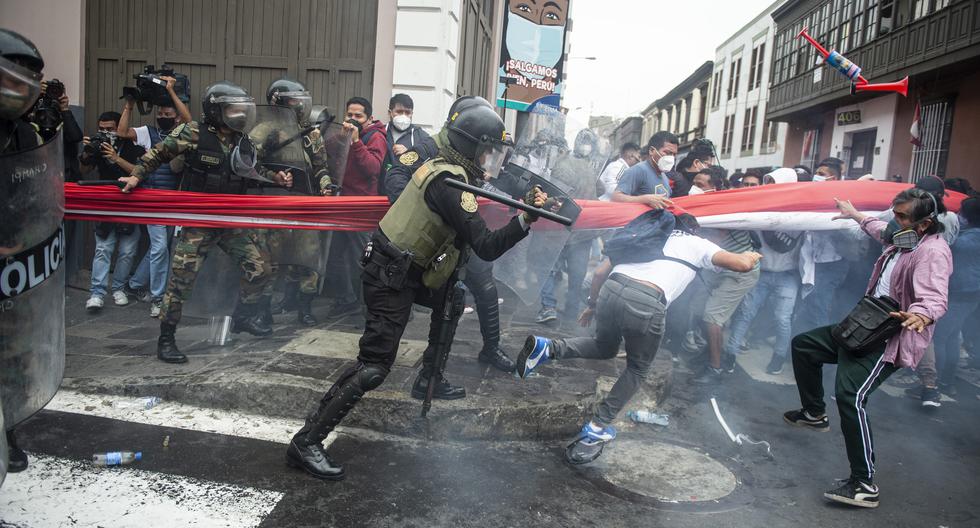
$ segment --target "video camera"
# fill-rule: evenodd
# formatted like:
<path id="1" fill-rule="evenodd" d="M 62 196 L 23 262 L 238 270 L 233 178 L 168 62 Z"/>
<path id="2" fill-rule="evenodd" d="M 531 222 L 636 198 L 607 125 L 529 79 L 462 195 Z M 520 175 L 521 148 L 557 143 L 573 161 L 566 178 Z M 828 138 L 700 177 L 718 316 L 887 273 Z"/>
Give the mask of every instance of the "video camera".
<path id="1" fill-rule="evenodd" d="M 63 83 L 57 79 L 52 79 L 46 82 L 45 93 L 37 100 L 33 109 L 33 122 L 37 124 L 40 129 L 44 131 L 54 131 L 62 123 L 62 119 L 59 99 L 65 94 L 65 87 Z"/>
<path id="2" fill-rule="evenodd" d="M 166 88 L 167 82 L 161 77 L 172 77 L 176 79 L 174 90 L 182 102 L 188 103 L 190 95 L 187 75 L 175 73 L 171 66 L 164 64 L 157 70 L 154 65 L 145 65 L 143 73 L 133 75 L 136 82 L 136 87 L 124 87 L 122 98 L 135 99 L 140 115 L 146 115 L 151 110 L 145 105 L 158 106 L 172 106 L 173 102 Z"/>
<path id="3" fill-rule="evenodd" d="M 112 145 L 114 141 L 113 135 L 107 132 L 100 131 L 91 137 L 88 144 L 84 146 L 83 151 L 86 157 L 90 158 L 99 159 L 102 155 L 102 145 L 106 143 Z"/>

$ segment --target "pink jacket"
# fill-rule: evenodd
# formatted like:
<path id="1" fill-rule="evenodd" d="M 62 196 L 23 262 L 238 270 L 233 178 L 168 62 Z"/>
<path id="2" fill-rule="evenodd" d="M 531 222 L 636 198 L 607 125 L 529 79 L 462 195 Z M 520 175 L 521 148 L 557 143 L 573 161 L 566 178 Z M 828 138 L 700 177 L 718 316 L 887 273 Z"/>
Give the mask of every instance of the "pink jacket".
<path id="1" fill-rule="evenodd" d="M 900 305 L 903 311 L 917 313 L 927 316 L 935 322 L 947 312 L 948 279 L 952 271 L 952 256 L 949 246 L 940 234 L 925 236 L 914 249 L 900 253 L 891 277 L 890 294 Z M 923 356 L 932 339 L 935 324 L 931 324 L 920 333 L 904 328 L 899 335 L 889 340 L 882 360 L 898 367 L 915 367 Z M 888 223 L 873 217 L 868 217 L 861 222 L 861 228 L 874 239 L 883 243 L 882 234 Z M 888 245 L 877 261 L 866 293 L 873 292 L 888 256 L 899 250 L 894 246 Z"/>

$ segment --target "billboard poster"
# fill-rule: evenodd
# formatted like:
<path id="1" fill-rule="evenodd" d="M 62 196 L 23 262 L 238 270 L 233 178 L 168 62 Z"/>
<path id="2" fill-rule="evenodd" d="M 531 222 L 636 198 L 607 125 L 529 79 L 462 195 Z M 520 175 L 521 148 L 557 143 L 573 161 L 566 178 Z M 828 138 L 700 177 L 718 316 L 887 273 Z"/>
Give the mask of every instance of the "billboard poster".
<path id="1" fill-rule="evenodd" d="M 498 71 L 497 106 L 524 111 L 533 111 L 538 104 L 558 109 L 560 106 L 567 20 L 571 0 L 506 0 L 500 61 Z"/>

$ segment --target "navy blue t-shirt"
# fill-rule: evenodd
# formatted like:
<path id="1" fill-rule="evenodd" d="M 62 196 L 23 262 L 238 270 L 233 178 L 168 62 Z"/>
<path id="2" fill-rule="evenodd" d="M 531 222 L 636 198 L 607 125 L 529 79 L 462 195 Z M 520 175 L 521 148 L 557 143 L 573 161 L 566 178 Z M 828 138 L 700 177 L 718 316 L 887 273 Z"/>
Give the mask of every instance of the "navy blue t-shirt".
<path id="1" fill-rule="evenodd" d="M 615 190 L 631 196 L 636 196 L 650 194 L 655 194 L 667 197 L 671 197 L 671 188 L 669 180 L 667 176 L 659 172 L 651 165 L 649 161 L 643 161 L 626 170 L 622 176 Z"/>

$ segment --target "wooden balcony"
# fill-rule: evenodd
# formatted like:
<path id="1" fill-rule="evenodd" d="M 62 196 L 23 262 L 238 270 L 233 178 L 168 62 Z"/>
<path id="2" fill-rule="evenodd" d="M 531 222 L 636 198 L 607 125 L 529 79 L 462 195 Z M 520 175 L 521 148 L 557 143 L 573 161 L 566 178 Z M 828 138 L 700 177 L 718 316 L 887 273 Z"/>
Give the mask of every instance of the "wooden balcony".
<path id="1" fill-rule="evenodd" d="M 980 55 L 980 0 L 953 0 L 949 6 L 882 35 L 859 47 L 846 51 L 845 56 L 863 68 L 862 74 L 872 83 L 897 81 L 904 77 L 928 72 Z M 849 96 L 850 84 L 844 76 L 821 63 L 808 68 L 801 74 L 788 81 L 771 86 L 766 119 L 785 120 L 793 114 Z M 823 68 L 820 81 L 814 82 L 815 68 Z"/>

